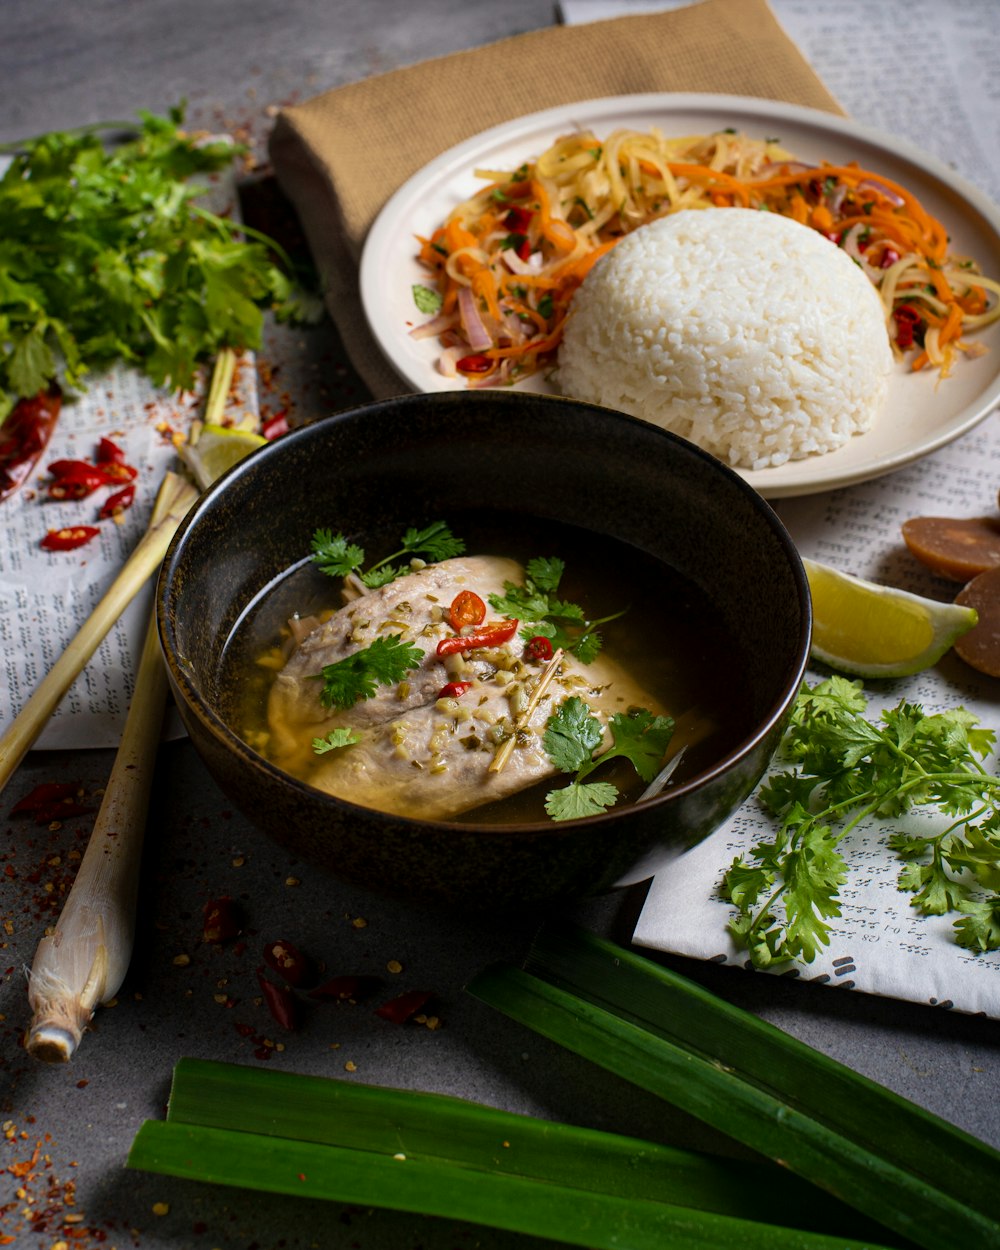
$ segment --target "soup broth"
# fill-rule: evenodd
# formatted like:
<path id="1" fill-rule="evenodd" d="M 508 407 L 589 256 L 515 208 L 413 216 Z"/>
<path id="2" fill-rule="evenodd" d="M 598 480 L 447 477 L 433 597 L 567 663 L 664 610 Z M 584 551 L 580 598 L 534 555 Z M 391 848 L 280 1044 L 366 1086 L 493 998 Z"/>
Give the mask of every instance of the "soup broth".
<path id="1" fill-rule="evenodd" d="M 750 728 L 752 712 L 739 646 L 702 590 L 663 563 L 623 543 L 600 535 L 534 518 L 478 515 L 447 518 L 453 533 L 464 540 L 468 554 L 510 557 L 525 565 L 534 557 L 557 557 L 566 563 L 558 598 L 578 604 L 590 621 L 623 613 L 600 627 L 604 655 L 621 667 L 676 723 L 667 757 L 685 750 L 671 784 L 703 771 L 738 745 Z M 266 759 L 275 758 L 267 702 L 289 645 L 289 620 L 328 613 L 343 606 L 342 581 L 326 576 L 307 558 L 289 570 L 249 607 L 224 654 L 220 668 L 223 714 L 233 729 Z M 463 823 L 484 824 L 546 822 L 545 795 L 571 782 L 570 774 L 559 773 L 509 796 L 453 817 Z M 612 782 L 620 791 L 616 809 L 636 799 L 645 786 L 628 760 L 614 760 L 601 767 L 591 779 Z M 398 548 L 398 534 L 364 535 L 367 565 Z M 489 621 L 502 615 L 489 608 Z"/>

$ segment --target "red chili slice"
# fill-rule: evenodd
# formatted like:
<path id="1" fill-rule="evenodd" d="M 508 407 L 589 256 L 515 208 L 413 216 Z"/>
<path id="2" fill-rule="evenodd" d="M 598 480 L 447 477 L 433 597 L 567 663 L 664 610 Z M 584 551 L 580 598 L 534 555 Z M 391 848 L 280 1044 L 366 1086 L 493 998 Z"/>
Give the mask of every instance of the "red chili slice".
<path id="1" fill-rule="evenodd" d="M 61 393 L 56 386 L 34 396 L 20 399 L 0 427 L 0 500 L 12 495 L 29 476 L 43 453 L 49 441 L 61 408 Z"/>
<path id="2" fill-rule="evenodd" d="M 37 824 L 45 824 L 92 812 L 94 809 L 81 803 L 79 798 L 81 787 L 79 782 L 67 783 L 41 783 L 16 803 L 10 812 L 11 816 L 30 815 Z"/>
<path id="3" fill-rule="evenodd" d="M 453 629 L 457 632 L 468 626 L 476 626 L 482 623 L 486 615 L 486 604 L 476 593 L 463 589 L 453 600 L 449 609 L 449 621 Z"/>
<path id="4" fill-rule="evenodd" d="M 106 462 L 99 466 L 105 475 L 106 483 L 131 482 L 138 476 L 138 469 L 126 463 Z"/>
<path id="5" fill-rule="evenodd" d="M 525 648 L 525 654 L 530 659 L 541 662 L 546 662 L 552 659 L 554 652 L 551 640 L 545 636 L 535 636 L 527 641 Z"/>
<path id="6" fill-rule="evenodd" d="M 126 464 L 125 452 L 115 442 L 103 436 L 99 442 L 96 458 L 96 462 L 101 465 L 112 464 Z"/>
<path id="7" fill-rule="evenodd" d="M 135 486 L 132 482 L 108 496 L 98 513 L 99 519 L 108 519 L 126 510 L 133 504 L 135 496 Z"/>
<path id="8" fill-rule="evenodd" d="M 508 211 L 503 220 L 504 227 L 511 233 L 520 234 L 526 234 L 533 216 L 532 211 L 526 208 L 515 206 Z"/>
<path id="9" fill-rule="evenodd" d="M 295 1031 L 298 1026 L 298 1003 L 291 991 L 286 987 L 277 985 L 266 977 L 262 969 L 257 969 L 257 978 L 266 1003 L 273 1018 L 281 1027 L 289 1031 Z"/>
<path id="10" fill-rule="evenodd" d="M 241 927 L 236 905 L 228 895 L 206 902 L 203 909 L 203 941 L 210 943 L 220 943 L 235 938 L 239 934 Z"/>
<path id="11" fill-rule="evenodd" d="M 426 1006 L 433 996 L 430 991 L 411 991 L 402 994 L 377 1008 L 375 1014 L 395 1024 L 403 1024 L 419 1012 Z"/>
<path id="12" fill-rule="evenodd" d="M 497 646 L 509 641 L 516 631 L 519 621 L 515 619 L 495 622 L 475 630 L 471 633 L 442 639 L 437 645 L 436 654 L 440 657 L 464 652 L 468 650 Z"/>
<path id="13" fill-rule="evenodd" d="M 76 500 L 84 498 L 110 481 L 103 468 L 78 460 L 58 460 L 47 467 L 54 480 L 48 487 L 48 495 L 55 500 Z"/>
<path id="14" fill-rule="evenodd" d="M 99 534 L 100 530 L 95 526 L 81 525 L 57 530 L 49 530 L 41 541 L 41 547 L 46 550 L 57 552 L 70 551 L 83 546 Z"/>
<path id="15" fill-rule="evenodd" d="M 438 698 L 459 698 L 472 688 L 473 683 L 470 681 L 454 681 L 445 684 L 438 693 Z"/>
<path id="16" fill-rule="evenodd" d="M 916 331 L 923 321 L 919 311 L 906 303 L 894 308 L 893 317 L 896 323 L 896 344 L 903 350 L 908 349 L 914 345 Z"/>
<path id="17" fill-rule="evenodd" d="M 341 975 L 332 978 L 308 992 L 308 998 L 319 1000 L 332 1000 L 348 1002 L 357 1002 L 370 997 L 383 986 L 382 978 L 368 975 Z"/>
<path id="18" fill-rule="evenodd" d="M 279 940 L 266 944 L 263 950 L 263 957 L 268 966 L 277 973 L 290 985 L 299 986 L 310 977 L 311 967 L 310 960 L 292 944 L 284 940 Z"/>
<path id="19" fill-rule="evenodd" d="M 456 363 L 456 368 L 459 372 L 472 373 L 487 373 L 494 365 L 494 361 L 489 357 L 483 354 L 473 354 L 460 358 Z"/>
<path id="20" fill-rule="evenodd" d="M 261 433 L 266 440 L 271 441 L 288 432 L 290 427 L 285 409 L 281 409 L 272 415 L 261 427 Z"/>

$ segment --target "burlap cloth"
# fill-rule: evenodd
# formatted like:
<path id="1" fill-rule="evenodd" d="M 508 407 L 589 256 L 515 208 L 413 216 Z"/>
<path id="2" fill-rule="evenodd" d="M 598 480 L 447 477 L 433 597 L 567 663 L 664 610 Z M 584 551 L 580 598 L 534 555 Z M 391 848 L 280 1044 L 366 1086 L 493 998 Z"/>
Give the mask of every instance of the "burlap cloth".
<path id="1" fill-rule="evenodd" d="M 326 304 L 354 367 L 377 399 L 409 389 L 386 362 L 367 327 L 358 291 L 358 265 L 365 236 L 385 201 L 410 176 L 449 147 L 492 126 L 530 112 L 580 100 L 647 92 L 708 92 L 774 99 L 835 112 L 842 111 L 776 20 L 765 0 L 704 0 L 691 6 L 657 14 L 623 17 L 575 26 L 555 26 L 417 64 L 332 90 L 279 113 L 269 143 L 276 178 L 296 209 L 323 281 Z"/>

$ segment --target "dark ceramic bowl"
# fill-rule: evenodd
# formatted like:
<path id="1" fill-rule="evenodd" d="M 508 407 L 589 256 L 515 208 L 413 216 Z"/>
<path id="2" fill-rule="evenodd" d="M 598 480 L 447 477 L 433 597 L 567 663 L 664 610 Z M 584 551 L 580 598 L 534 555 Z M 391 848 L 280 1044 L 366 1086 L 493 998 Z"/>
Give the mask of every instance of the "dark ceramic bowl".
<path id="1" fill-rule="evenodd" d="M 240 463 L 203 496 L 183 523 L 165 558 L 156 593 L 159 631 L 174 696 L 193 743 L 216 781 L 239 809 L 297 857 L 356 884 L 399 895 L 477 907 L 570 900 L 644 880 L 717 827 L 748 796 L 764 772 L 786 725 L 808 658 L 812 614 L 805 574 L 792 542 L 768 504 L 737 475 L 687 442 L 634 418 L 576 401 L 508 391 L 409 395 L 346 411 L 283 437 Z M 540 526 L 561 522 L 619 540 L 672 566 L 707 592 L 735 644 L 747 698 L 745 714 L 722 753 L 653 799 L 585 820 L 502 825 L 477 823 L 474 812 L 451 823 L 392 817 L 333 797 L 283 774 L 237 735 L 220 659 L 253 603 L 308 554 L 314 529 L 331 526 L 357 538 L 388 533 L 489 509 L 517 526 L 530 516 Z"/>

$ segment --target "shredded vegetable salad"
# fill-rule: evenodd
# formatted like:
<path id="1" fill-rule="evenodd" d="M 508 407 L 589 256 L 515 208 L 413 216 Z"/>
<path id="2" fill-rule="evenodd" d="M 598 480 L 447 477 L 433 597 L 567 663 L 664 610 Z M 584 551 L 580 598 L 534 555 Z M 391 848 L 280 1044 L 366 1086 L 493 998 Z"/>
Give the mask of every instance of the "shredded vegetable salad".
<path id="1" fill-rule="evenodd" d="M 505 386 L 553 365 L 573 295 L 595 262 L 626 234 L 649 221 L 683 209 L 733 206 L 777 212 L 814 228 L 850 254 L 879 291 L 894 352 L 915 371 L 931 366 L 947 377 L 960 353 L 976 356 L 986 349 L 965 337 L 1000 319 L 1000 282 L 982 275 L 974 259 L 950 254 L 946 230 L 904 186 L 856 165 L 804 164 L 771 140 L 758 140 L 733 132 L 668 139 L 655 129 L 647 133 L 619 129 L 602 141 L 588 130 L 560 138 L 540 156 L 512 171 L 476 170 L 487 185 L 456 208 L 429 238 L 419 237 L 419 259 L 434 281 L 413 286 L 415 303 L 430 319 L 410 332 L 416 338 L 437 336 L 442 348 L 437 367 L 447 376 L 465 378 L 471 386 Z"/>

